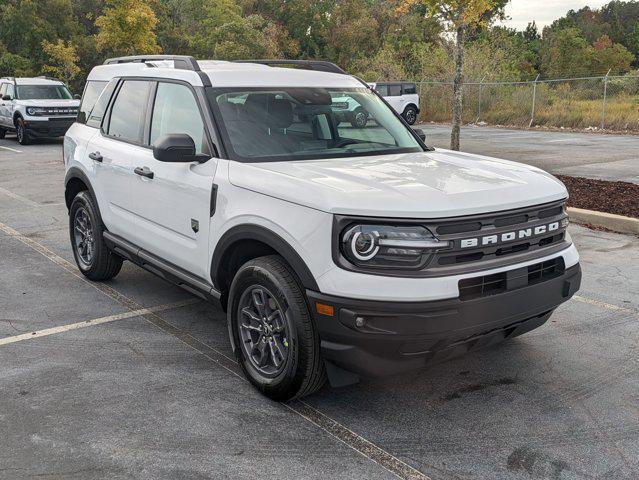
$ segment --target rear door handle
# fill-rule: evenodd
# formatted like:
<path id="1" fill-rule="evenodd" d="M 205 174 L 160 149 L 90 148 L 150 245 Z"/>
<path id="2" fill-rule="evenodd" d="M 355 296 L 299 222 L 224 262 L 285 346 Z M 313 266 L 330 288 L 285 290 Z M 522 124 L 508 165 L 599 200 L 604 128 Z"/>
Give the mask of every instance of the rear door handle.
<path id="1" fill-rule="evenodd" d="M 102 162 L 103 160 L 103 158 L 99 151 L 97 151 L 89 154 L 89 158 L 97 162 Z"/>
<path id="2" fill-rule="evenodd" d="M 145 166 L 146 167 L 137 167 L 134 169 L 134 173 L 138 175 L 146 177 L 150 179 L 154 179 L 154 172 L 149 169 L 149 168 Z"/>

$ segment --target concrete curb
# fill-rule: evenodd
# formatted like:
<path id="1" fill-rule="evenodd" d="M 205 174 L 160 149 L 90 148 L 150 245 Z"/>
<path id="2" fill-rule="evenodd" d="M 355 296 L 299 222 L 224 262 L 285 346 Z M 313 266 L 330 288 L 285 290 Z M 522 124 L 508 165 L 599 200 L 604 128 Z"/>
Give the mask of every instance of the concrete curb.
<path id="1" fill-rule="evenodd" d="M 586 224 L 604 228 L 615 232 L 639 235 L 639 219 L 630 217 L 607 213 L 583 209 L 568 207 L 567 211 L 572 222 Z"/>

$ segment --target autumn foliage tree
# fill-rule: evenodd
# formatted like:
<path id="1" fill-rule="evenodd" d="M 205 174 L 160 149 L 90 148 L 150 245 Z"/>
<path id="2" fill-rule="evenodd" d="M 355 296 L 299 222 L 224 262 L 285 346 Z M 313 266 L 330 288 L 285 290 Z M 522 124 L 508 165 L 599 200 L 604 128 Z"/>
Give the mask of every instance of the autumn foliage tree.
<path id="1" fill-rule="evenodd" d="M 98 29 L 97 40 L 97 50 L 113 55 L 153 54 L 161 52 L 157 42 L 157 38 L 154 30 L 158 22 L 149 0 L 107 0 L 104 13 L 96 19 L 95 24 Z"/>
<path id="2" fill-rule="evenodd" d="M 80 68 L 77 63 L 79 59 L 76 46 L 70 42 L 65 42 L 61 39 L 56 42 L 51 42 L 44 40 L 42 43 L 42 47 L 48 58 L 47 64 L 43 66 L 43 72 L 63 80 L 67 84 L 77 76 L 80 72 Z"/>

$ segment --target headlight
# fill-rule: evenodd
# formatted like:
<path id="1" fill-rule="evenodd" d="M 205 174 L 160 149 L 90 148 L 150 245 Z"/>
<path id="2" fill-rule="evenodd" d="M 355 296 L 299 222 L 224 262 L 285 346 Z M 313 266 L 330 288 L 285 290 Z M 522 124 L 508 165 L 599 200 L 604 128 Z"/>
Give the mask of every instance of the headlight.
<path id="1" fill-rule="evenodd" d="M 40 115 L 45 111 L 43 108 L 39 107 L 28 107 L 26 110 L 27 114 L 30 115 L 35 116 Z"/>
<path id="2" fill-rule="evenodd" d="M 345 229 L 341 235 L 340 248 L 341 252 L 347 260 L 358 267 L 381 268 L 398 268 L 414 270 L 423 268 L 428 262 L 431 255 L 436 251 L 450 246 L 449 242 L 437 240 L 429 230 L 421 226 L 362 225 L 351 226 Z"/>

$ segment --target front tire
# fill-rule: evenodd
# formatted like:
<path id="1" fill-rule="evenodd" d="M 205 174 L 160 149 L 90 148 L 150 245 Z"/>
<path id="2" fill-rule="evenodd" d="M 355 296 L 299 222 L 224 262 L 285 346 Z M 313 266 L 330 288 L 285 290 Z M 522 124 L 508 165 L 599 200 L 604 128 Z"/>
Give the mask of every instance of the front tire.
<path id="1" fill-rule="evenodd" d="M 363 108 L 359 107 L 352 113 L 351 125 L 355 128 L 363 128 L 367 126 L 368 120 L 368 114 Z"/>
<path id="2" fill-rule="evenodd" d="M 95 281 L 103 281 L 112 279 L 118 274 L 122 266 L 123 259 L 109 250 L 103 238 L 103 228 L 93 199 L 87 191 L 82 191 L 75 196 L 69 211 L 69 227 L 71 244 L 76 263 L 81 272 L 88 278 Z"/>
<path id="3" fill-rule="evenodd" d="M 31 144 L 31 138 L 26 129 L 26 127 L 23 118 L 18 118 L 16 122 L 16 133 L 18 142 L 22 145 L 27 145 Z"/>
<path id="4" fill-rule="evenodd" d="M 247 379 L 263 394 L 276 401 L 285 401 L 311 394 L 324 384 L 326 376 L 323 362 L 321 358 L 319 337 L 302 291 L 292 271 L 280 256 L 267 256 L 252 260 L 243 265 L 236 274 L 231 285 L 227 312 L 228 320 L 237 359 Z"/>
<path id="5" fill-rule="evenodd" d="M 0 127 L 0 139 L 4 139 L 6 135 L 6 129 L 2 127 Z"/>

